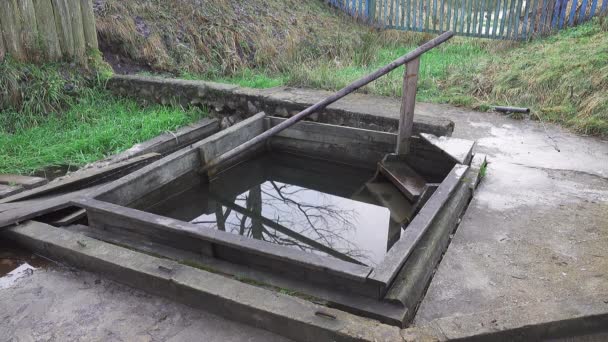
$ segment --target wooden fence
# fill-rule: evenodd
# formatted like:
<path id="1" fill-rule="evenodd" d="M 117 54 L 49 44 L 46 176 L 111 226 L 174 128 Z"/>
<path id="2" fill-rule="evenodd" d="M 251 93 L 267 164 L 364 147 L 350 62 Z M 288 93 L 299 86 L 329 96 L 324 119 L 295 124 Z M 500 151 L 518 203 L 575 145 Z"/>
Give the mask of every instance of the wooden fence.
<path id="1" fill-rule="evenodd" d="M 86 64 L 87 50 L 98 48 L 98 44 L 93 9 L 91 0 L 0 0 L 0 61 L 2 61 L 7 53 L 17 60 L 27 62 L 64 61 L 74 61 L 81 64 Z"/>
<path id="2" fill-rule="evenodd" d="M 582 23 L 597 15 L 608 13 L 608 0 L 326 0 L 326 2 L 356 17 L 383 28 L 436 33 L 450 30 L 459 35 L 498 39 L 525 39 Z"/>

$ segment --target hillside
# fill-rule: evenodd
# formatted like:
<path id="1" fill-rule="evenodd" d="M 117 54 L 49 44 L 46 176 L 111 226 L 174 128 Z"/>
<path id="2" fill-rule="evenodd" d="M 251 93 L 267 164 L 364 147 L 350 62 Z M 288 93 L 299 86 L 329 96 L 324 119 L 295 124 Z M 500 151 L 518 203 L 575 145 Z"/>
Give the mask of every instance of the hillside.
<path id="1" fill-rule="evenodd" d="M 106 57 L 119 71 L 128 72 L 140 70 L 168 72 L 175 74 L 228 75 L 246 68 L 270 68 L 278 71 L 289 61 L 299 60 L 323 56 L 333 58 L 358 48 L 362 44 L 360 36 L 369 30 L 355 23 L 344 15 L 337 15 L 320 0 L 217 0 L 210 1 L 190 0 L 161 1 L 157 0 L 129 1 L 119 0 L 96 0 L 95 10 L 101 47 Z"/>
<path id="2" fill-rule="evenodd" d="M 165 72 L 181 77 L 231 82 L 252 87 L 267 87 L 281 85 L 337 89 L 408 51 L 430 36 L 425 34 L 389 31 L 378 31 L 357 23 L 349 17 L 331 9 L 322 0 L 214 0 L 140 1 L 98 0 L 96 8 L 98 30 L 105 57 L 118 72 Z M 608 132 L 608 50 L 607 20 L 600 18 L 589 23 L 531 43 L 520 43 L 462 38 L 456 38 L 423 57 L 418 97 L 418 101 L 443 102 L 484 110 L 494 105 L 514 105 L 532 107 L 532 118 L 563 124 L 582 134 L 607 136 Z M 397 97 L 401 92 L 401 76 L 396 72 L 364 88 L 363 92 Z"/>

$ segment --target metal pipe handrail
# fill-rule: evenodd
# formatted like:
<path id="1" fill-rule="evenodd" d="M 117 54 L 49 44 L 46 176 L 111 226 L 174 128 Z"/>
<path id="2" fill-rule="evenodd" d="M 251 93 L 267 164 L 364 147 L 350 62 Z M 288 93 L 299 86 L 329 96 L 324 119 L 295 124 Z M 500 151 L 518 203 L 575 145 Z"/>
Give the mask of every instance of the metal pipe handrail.
<path id="1" fill-rule="evenodd" d="M 265 141 L 274 135 L 291 126 L 308 116 L 324 108 L 360 88 L 405 64 L 420 57 L 421 55 L 448 40 L 454 36 L 453 31 L 448 31 L 421 45 L 414 50 L 373 72 L 355 81 L 328 97 L 305 109 L 292 117 L 269 129 L 259 135 L 244 143 L 209 161 L 204 161 L 205 165 L 201 168 L 201 172 L 206 172 L 211 169 L 216 167 L 240 154 L 244 151 Z"/>

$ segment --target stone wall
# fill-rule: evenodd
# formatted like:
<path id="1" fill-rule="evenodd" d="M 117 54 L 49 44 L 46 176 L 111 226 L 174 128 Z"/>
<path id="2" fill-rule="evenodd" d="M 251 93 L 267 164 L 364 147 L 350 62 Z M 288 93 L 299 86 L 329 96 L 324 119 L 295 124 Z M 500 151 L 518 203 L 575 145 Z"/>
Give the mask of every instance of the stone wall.
<path id="1" fill-rule="evenodd" d="M 331 94 L 326 91 L 280 87 L 269 89 L 252 89 L 232 85 L 209 82 L 162 78 L 158 77 L 130 76 L 116 75 L 109 81 L 107 87 L 117 95 L 133 97 L 144 102 L 190 106 L 205 106 L 221 117 L 227 120 L 247 117 L 262 111 L 271 116 L 290 117 Z M 397 132 L 399 113 L 399 100 L 358 94 L 351 94 L 320 112 L 311 115 L 309 120 L 332 124 L 391 132 Z M 421 115 L 417 113 L 414 120 L 414 133 L 424 132 L 440 136 L 449 136 L 453 133 L 454 124 L 450 119 Z"/>

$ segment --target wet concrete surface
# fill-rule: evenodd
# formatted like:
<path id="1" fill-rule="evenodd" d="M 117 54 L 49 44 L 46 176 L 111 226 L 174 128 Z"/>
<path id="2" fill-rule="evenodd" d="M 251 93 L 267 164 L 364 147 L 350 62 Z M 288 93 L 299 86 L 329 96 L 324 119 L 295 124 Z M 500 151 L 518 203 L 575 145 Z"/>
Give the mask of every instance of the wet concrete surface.
<path id="1" fill-rule="evenodd" d="M 487 172 L 432 281 L 413 325 L 420 327 L 439 326 L 443 336 L 466 336 L 558 320 L 582 319 L 587 315 L 606 315 L 608 308 L 608 142 L 575 135 L 555 126 L 531 121 L 516 121 L 491 113 L 479 113 L 446 106 L 421 103 L 417 105 L 416 113 L 432 116 L 445 116 L 456 122 L 455 137 L 477 140 L 476 152 L 486 153 L 490 162 Z M 1 312 L 0 335 L 17 337 L 23 340 L 142 340 L 269 341 L 281 339 L 264 331 L 228 321 L 103 279 L 89 273 L 50 270 L 37 272 L 14 288 L 0 291 Z M 381 112 L 383 117 L 399 117 L 399 100 L 356 95 L 357 105 Z"/>
<path id="2" fill-rule="evenodd" d="M 113 282 L 91 273 L 56 266 L 36 270 L 21 279 L 12 287 L 0 290 L 0 340 L 7 341 L 217 341 L 288 341 L 271 333 L 225 319 Z"/>
<path id="3" fill-rule="evenodd" d="M 445 106 L 421 104 L 416 110 L 428 115 L 445 115 L 456 123 L 454 136 L 477 140 L 476 152 L 487 153 L 489 162 L 486 176 L 475 195 L 441 263 L 416 316 L 415 325 L 424 326 L 453 317 L 452 324 L 466 315 L 472 320 L 485 315 L 494 326 L 473 328 L 464 324 L 442 325 L 445 336 L 467 336 L 463 330 L 486 332 L 519 327 L 523 324 L 541 324 L 556 320 L 583 318 L 586 314 L 586 308 L 577 308 L 569 312 L 577 302 L 583 303 L 590 298 L 595 299 L 594 314 L 608 314 L 608 253 L 605 248 L 608 241 L 608 142 L 593 138 L 577 136 L 555 126 L 532 121 L 515 121 L 496 114 L 471 112 Z M 523 311 L 536 314 L 520 320 Z"/>

